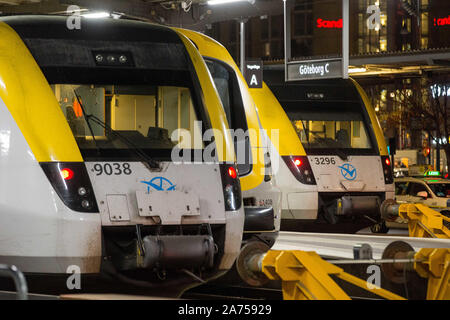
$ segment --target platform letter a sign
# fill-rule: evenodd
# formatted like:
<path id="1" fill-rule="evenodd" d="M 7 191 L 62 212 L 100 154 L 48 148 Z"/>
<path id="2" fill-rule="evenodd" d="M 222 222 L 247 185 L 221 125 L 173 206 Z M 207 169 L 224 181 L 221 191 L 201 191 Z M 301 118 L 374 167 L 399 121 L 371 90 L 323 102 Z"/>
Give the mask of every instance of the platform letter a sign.
<path id="1" fill-rule="evenodd" d="M 253 86 L 258 86 L 258 82 L 255 74 L 253 74 L 250 81 L 250 85 Z"/>
<path id="2" fill-rule="evenodd" d="M 245 70 L 244 70 L 246 82 L 247 82 L 249 88 L 262 88 L 263 76 L 263 65 L 261 60 L 248 60 L 245 65 Z"/>

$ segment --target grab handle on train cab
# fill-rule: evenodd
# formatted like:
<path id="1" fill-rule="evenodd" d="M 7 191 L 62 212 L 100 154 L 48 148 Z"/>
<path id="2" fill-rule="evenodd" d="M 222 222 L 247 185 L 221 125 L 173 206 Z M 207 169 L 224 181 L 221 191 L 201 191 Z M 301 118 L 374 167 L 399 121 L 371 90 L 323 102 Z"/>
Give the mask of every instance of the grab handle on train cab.
<path id="1" fill-rule="evenodd" d="M 17 300 L 28 300 L 28 288 L 27 283 L 23 274 L 16 266 L 12 265 L 6 265 L 0 264 L 0 276 L 6 276 L 12 278 L 14 282 L 16 288 L 17 294 Z"/>

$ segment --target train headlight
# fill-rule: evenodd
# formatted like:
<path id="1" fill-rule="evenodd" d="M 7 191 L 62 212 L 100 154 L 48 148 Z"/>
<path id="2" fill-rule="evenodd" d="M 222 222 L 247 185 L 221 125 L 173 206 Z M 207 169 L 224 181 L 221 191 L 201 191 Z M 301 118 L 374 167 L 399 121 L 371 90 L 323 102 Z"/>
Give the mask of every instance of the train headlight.
<path id="1" fill-rule="evenodd" d="M 128 60 L 126 56 L 125 55 L 121 55 L 119 58 L 119 62 L 122 63 L 126 63 Z"/>
<path id="2" fill-rule="evenodd" d="M 104 60 L 104 59 L 103 55 L 99 54 L 98 53 L 95 57 L 96 61 L 99 63 L 103 62 Z"/>
<path id="3" fill-rule="evenodd" d="M 116 57 L 112 55 L 108 55 L 110 56 L 107 56 L 107 61 L 110 63 L 114 63 L 116 61 Z"/>
<path id="4" fill-rule="evenodd" d="M 227 207 L 232 208 L 236 206 L 233 191 L 233 186 L 231 185 L 227 185 L 225 188 L 224 192 L 226 195 L 226 203 Z"/>
<path id="5" fill-rule="evenodd" d="M 86 209 L 90 208 L 90 202 L 87 200 L 83 200 L 81 203 L 82 207 Z"/>
<path id="6" fill-rule="evenodd" d="M 80 212 L 90 212 L 95 213 L 99 212 L 97 204 L 90 179 L 84 163 L 82 162 L 41 162 L 40 164 L 54 190 L 65 205 L 72 210 Z"/>
<path id="7" fill-rule="evenodd" d="M 97 51 L 92 52 L 96 65 L 102 66 L 117 67 L 134 67 L 134 62 L 132 54 L 129 52 L 113 52 Z"/>
<path id="8" fill-rule="evenodd" d="M 81 196 L 85 196 L 87 194 L 87 190 L 83 187 L 80 187 L 78 190 L 78 194 Z"/>

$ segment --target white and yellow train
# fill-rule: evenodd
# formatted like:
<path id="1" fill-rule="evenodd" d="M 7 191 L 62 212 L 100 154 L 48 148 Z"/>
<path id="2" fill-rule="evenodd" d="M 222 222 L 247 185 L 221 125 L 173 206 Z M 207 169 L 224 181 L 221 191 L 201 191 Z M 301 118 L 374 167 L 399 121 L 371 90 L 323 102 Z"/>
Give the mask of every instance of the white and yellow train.
<path id="1" fill-rule="evenodd" d="M 383 133 L 375 113 L 365 92 L 353 79 L 338 79 L 307 81 L 285 82 L 283 72 L 269 71 L 264 74 L 268 87 L 265 83 L 262 89 L 250 89 L 257 106 L 262 125 L 267 130 L 279 130 L 279 143 L 272 154 L 272 163 L 280 164 L 274 169 L 275 183 L 282 191 L 282 213 L 281 230 L 297 231 L 348 232 L 352 233 L 369 226 L 377 233 L 385 230 L 379 211 L 381 203 L 386 199 L 394 199 L 394 187 L 391 165 Z"/>
<path id="2" fill-rule="evenodd" d="M 171 284 L 180 289 L 224 273 L 233 265 L 240 250 L 244 223 L 244 213 L 232 139 L 228 131 L 227 119 L 205 63 L 193 44 L 183 35 L 169 28 L 141 22 L 109 19 L 93 20 L 82 19 L 80 29 L 67 29 L 65 17 L 45 16 L 0 17 L 0 262 L 13 264 L 26 273 L 65 274 L 69 267 L 76 266 L 81 274 L 99 274 L 105 271 L 126 281 L 145 280 L 155 286 Z M 176 140 L 180 132 L 188 133 L 191 139 Z M 216 129 L 207 140 L 202 139 L 208 129 Z M 214 161 L 204 161 L 207 152 Z M 173 161 L 174 154 L 180 156 L 180 161 Z"/>

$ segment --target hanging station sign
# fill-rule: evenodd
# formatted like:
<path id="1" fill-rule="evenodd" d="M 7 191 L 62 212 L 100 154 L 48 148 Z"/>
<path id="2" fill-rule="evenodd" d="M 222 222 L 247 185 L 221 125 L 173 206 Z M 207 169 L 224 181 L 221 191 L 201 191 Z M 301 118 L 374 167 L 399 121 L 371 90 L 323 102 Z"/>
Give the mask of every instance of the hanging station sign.
<path id="1" fill-rule="evenodd" d="M 287 65 L 287 81 L 310 80 L 319 79 L 342 78 L 343 76 L 342 69 L 343 71 L 342 59 L 328 59 L 324 60 L 312 60 L 289 62 Z"/>
<path id="2" fill-rule="evenodd" d="M 263 80 L 263 65 L 262 60 L 247 60 L 245 64 L 245 78 L 249 88 L 262 88 Z"/>

